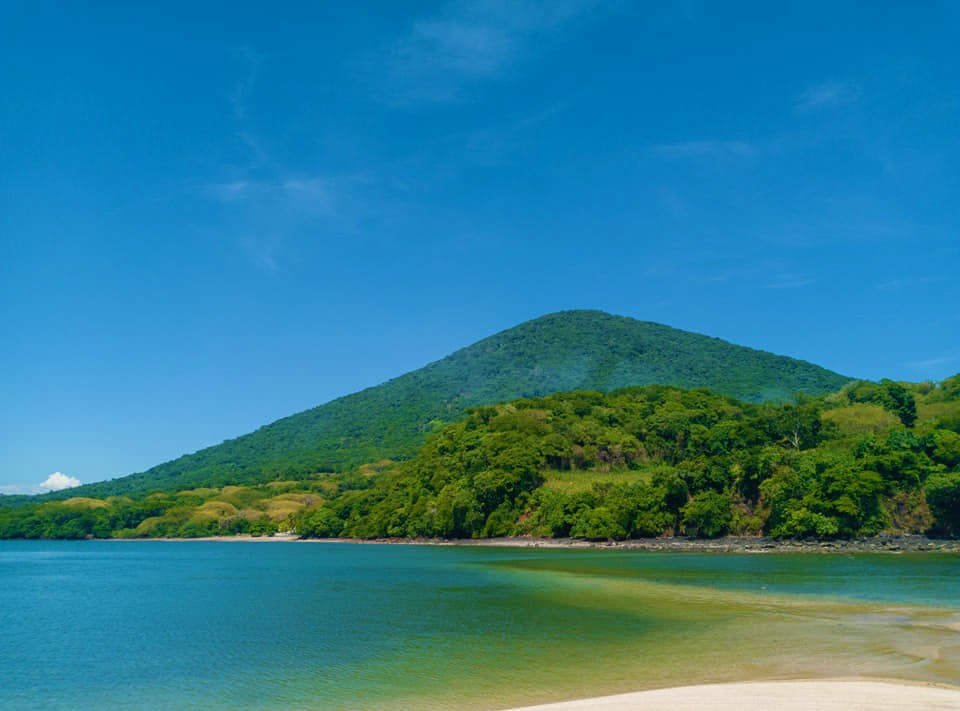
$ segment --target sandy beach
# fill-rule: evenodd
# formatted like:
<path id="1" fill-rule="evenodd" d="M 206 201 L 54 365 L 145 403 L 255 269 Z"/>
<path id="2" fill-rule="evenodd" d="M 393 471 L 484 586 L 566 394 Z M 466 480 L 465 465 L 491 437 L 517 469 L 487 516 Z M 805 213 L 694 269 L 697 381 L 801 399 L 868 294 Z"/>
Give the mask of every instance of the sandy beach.
<path id="1" fill-rule="evenodd" d="M 810 711 L 905 711 L 960 710 L 960 689 L 928 684 L 893 681 L 837 680 L 805 680 L 796 681 L 751 682 L 699 685 L 661 689 L 525 707 L 512 711 L 632 711 L 641 709 L 645 711 L 699 711 L 706 709 L 721 711 Z"/>

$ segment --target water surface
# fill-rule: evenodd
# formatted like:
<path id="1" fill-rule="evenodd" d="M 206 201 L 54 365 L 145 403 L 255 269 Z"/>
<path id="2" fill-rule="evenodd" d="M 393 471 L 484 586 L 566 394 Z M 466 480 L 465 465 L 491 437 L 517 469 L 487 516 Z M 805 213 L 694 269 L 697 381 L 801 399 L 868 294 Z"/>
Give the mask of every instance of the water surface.
<path id="1" fill-rule="evenodd" d="M 157 708 L 335 709 L 340 708 L 494 708 L 699 681 L 863 675 L 946 682 L 960 680 L 960 556 L 953 554 L 786 555 L 666 553 L 638 551 L 234 542 L 26 542 L 0 542 L 0 707 L 48 709 Z"/>

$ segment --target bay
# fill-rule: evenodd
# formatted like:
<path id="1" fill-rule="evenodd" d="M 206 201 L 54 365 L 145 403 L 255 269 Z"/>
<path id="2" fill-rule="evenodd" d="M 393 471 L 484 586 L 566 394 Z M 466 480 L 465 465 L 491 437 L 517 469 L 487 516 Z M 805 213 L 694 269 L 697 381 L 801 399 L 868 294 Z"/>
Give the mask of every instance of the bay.
<path id="1" fill-rule="evenodd" d="M 609 550 L 246 542 L 0 541 L 0 707 L 13 709 L 190 708 L 268 709 L 495 708 L 694 682 L 746 679 L 863 676 L 954 683 L 960 678 L 960 556 L 953 554 L 774 555 L 673 553 Z"/>

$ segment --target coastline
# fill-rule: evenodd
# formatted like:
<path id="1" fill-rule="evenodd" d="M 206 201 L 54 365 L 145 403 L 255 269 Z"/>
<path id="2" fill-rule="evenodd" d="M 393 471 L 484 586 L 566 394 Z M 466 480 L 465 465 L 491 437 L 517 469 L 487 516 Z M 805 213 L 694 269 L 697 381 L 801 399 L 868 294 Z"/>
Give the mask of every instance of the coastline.
<path id="1" fill-rule="evenodd" d="M 395 538 L 362 539 L 344 538 L 302 538 L 294 534 L 277 534 L 270 536 L 255 536 L 241 534 L 233 536 L 216 536 L 193 538 L 129 538 L 95 539 L 121 541 L 193 542 L 326 543 L 344 543 L 358 545 L 402 545 L 457 546 L 557 549 L 600 549 L 666 552 L 775 554 L 792 553 L 902 553 L 927 552 L 960 553 L 960 539 L 931 539 L 921 536 L 886 536 L 864 539 L 842 540 L 799 540 L 756 537 L 726 537 L 714 539 L 660 538 L 617 541 L 590 541 L 579 539 L 515 537 L 467 539 Z"/>
<path id="2" fill-rule="evenodd" d="M 960 688 L 943 685 L 899 680 L 824 679 L 820 680 L 740 682 L 683 686 L 516 708 L 510 711 L 632 711 L 640 708 L 651 711 L 699 711 L 707 707 L 718 711 L 765 711 L 772 708 L 781 711 L 805 711 L 812 708 L 821 711 L 923 711 L 931 709 L 960 710 Z"/>

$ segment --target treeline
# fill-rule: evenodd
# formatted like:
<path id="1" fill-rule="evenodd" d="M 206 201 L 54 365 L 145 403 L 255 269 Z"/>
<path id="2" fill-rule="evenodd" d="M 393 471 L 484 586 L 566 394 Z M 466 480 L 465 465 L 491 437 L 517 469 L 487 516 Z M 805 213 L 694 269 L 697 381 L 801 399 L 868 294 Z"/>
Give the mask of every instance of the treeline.
<path id="1" fill-rule="evenodd" d="M 448 427 L 430 441 L 400 473 L 379 478 L 367 490 L 342 493 L 298 522 L 298 531 L 312 536 L 456 538 L 525 535 L 598 539 L 679 535 L 713 537 L 727 534 L 830 538 L 873 535 L 885 531 L 952 535 L 960 530 L 960 376 L 939 386 L 858 382 L 831 397 L 805 398 L 782 406 L 748 404 L 704 391 L 651 386 L 609 393 L 576 392 L 475 409 L 466 421 Z"/>
<path id="2" fill-rule="evenodd" d="M 111 538 L 153 538 L 164 537 L 187 538 L 238 534 L 267 535 L 290 529 L 291 520 L 300 512 L 323 503 L 326 482 L 316 482 L 309 488 L 302 482 L 289 481 L 251 487 L 235 486 L 187 490 L 174 493 L 158 492 L 139 499 L 121 496 L 98 499 L 87 497 L 73 497 L 63 501 L 51 501 L 0 510 L 0 538 L 55 539 Z"/>
<path id="3" fill-rule="evenodd" d="M 665 536 L 715 537 L 728 534 L 807 538 L 850 538 L 887 532 L 960 535 L 960 374 L 937 385 L 858 381 L 827 397 L 801 397 L 782 405 L 745 403 L 707 391 L 658 386 L 622 389 L 611 393 L 579 391 L 472 409 L 466 419 L 437 431 L 410 461 L 364 466 L 346 473 L 317 475 L 307 481 L 197 489 L 148 496 L 74 499 L 0 510 L 0 537 L 130 537 L 264 534 L 287 529 L 304 536 L 469 538 L 520 535 L 598 539 Z"/>

